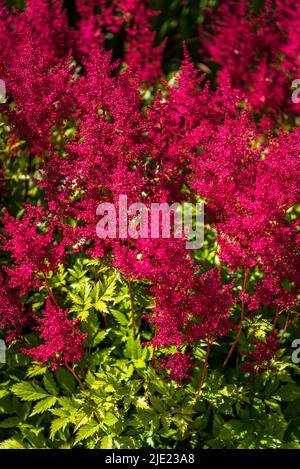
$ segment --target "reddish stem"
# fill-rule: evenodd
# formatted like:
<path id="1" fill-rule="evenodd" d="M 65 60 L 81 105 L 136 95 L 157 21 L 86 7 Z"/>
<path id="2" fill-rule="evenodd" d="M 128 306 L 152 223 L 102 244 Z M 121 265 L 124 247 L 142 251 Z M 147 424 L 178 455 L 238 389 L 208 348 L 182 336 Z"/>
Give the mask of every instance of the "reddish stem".
<path id="1" fill-rule="evenodd" d="M 278 305 L 277 304 L 276 309 L 275 317 L 272 330 L 272 333 L 274 333 L 275 329 L 280 313 Z"/>
<path id="2" fill-rule="evenodd" d="M 53 301 L 56 306 L 59 307 L 58 303 L 49 284 L 45 273 L 43 272 L 44 279 L 45 281 L 45 285 L 49 295 Z"/>
<path id="3" fill-rule="evenodd" d="M 130 277 L 128 280 L 128 283 L 129 291 L 131 310 L 132 328 L 133 336 L 134 340 L 136 337 L 136 324 L 134 306 L 133 299 L 132 282 Z"/>
<path id="4" fill-rule="evenodd" d="M 243 286 L 243 291 L 242 302 L 241 313 L 240 321 L 241 323 L 244 319 L 245 315 L 245 302 L 244 295 L 246 292 L 249 270 L 250 269 L 246 268 L 245 271 Z M 241 328 L 240 328 L 237 333 L 234 341 L 224 362 L 221 369 L 225 368 L 236 346 L 240 336 L 241 332 Z"/>
<path id="5" fill-rule="evenodd" d="M 207 347 L 205 359 L 203 366 L 199 385 L 195 396 L 195 400 L 197 400 L 199 397 L 203 384 L 205 379 L 208 361 L 209 356 L 211 348 L 213 343 L 212 342 L 208 342 L 207 345 Z"/>
<path id="6" fill-rule="evenodd" d="M 76 381 L 77 381 L 79 385 L 81 390 L 84 390 L 84 386 L 77 374 L 76 374 L 75 370 L 75 366 L 73 363 L 72 367 L 69 366 L 66 360 L 65 361 L 65 365 L 66 367 L 71 373 L 74 377 Z"/>
<path id="7" fill-rule="evenodd" d="M 287 330 L 287 329 L 289 322 L 290 311 L 288 311 L 284 327 L 283 331 L 279 340 L 279 344 L 281 342 Z"/>

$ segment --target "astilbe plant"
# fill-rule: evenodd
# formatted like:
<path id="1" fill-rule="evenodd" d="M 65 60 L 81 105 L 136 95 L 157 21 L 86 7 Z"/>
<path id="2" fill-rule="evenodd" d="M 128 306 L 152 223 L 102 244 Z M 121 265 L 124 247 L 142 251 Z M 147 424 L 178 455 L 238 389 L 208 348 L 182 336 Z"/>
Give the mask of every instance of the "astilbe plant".
<path id="1" fill-rule="evenodd" d="M 119 33 L 122 35 L 123 49 L 122 53 L 125 63 L 131 68 L 139 72 L 140 80 L 147 82 L 154 83 L 162 72 L 162 45 L 155 46 L 156 34 L 151 28 L 151 24 L 150 20 L 155 13 L 149 6 L 149 0 L 114 0 L 108 4 L 105 0 L 92 1 L 87 1 L 77 0 L 76 5 L 81 18 L 78 24 L 78 29 L 74 31 L 74 46 L 75 56 L 83 56 L 89 53 L 94 49 L 103 46 L 108 35 Z"/>
<path id="2" fill-rule="evenodd" d="M 82 67 L 81 73 L 69 64 L 72 51 L 68 40 L 62 45 L 50 27 L 53 20 L 62 42 L 66 19 L 64 13 L 53 14 L 61 3 L 52 2 L 48 11 L 44 3 L 39 15 L 30 16 L 35 9 L 31 1 L 26 12 L 11 18 L 10 35 L 2 47 L 8 51 L 16 36 L 16 49 L 8 66 L 2 63 L 0 68 L 8 85 L 8 93 L 14 101 L 8 113 L 13 135 L 29 140 L 29 153 L 34 151 L 41 155 L 34 184 L 43 195 L 43 207 L 27 204 L 21 220 L 4 213 L 1 250 L 10 254 L 10 266 L 2 269 L 1 290 L 4 300 L 0 306 L 1 325 L 8 331 L 8 338 L 20 336 L 23 325 L 39 332 L 43 343 L 32 349 L 21 349 L 37 361 L 54 367 L 64 364 L 74 373 L 74 364 L 83 354 L 86 335 L 80 332 L 80 320 L 68 316 L 61 299 L 56 297 L 48 282 L 48 276 L 73 255 L 82 253 L 120 270 L 126 276 L 131 297 L 133 336 L 137 333 L 132 291 L 135 282 L 148 281 L 155 304 L 152 314 L 147 316 L 155 329 L 149 344 L 153 347 L 153 357 L 171 347 L 176 351 L 159 360 L 175 379 L 187 378 L 191 347 L 206 343 L 207 350 L 197 395 L 203 384 L 211 349 L 215 342 L 234 331 L 235 338 L 224 364 L 228 362 L 233 353 L 249 310 L 251 314 L 268 312 L 275 329 L 280 313 L 288 315 L 295 304 L 299 287 L 299 222 L 288 213 L 299 200 L 299 133 L 286 134 L 283 130 L 278 137 L 262 142 L 249 108 L 240 105 L 246 96 L 234 88 L 226 77 L 236 73 L 236 64 L 221 58 L 226 64 L 219 89 L 213 91 L 194 67 L 187 53 L 173 84 L 162 84 L 152 106 L 145 107 L 140 92 L 141 81 L 153 81 L 159 74 L 159 49 L 154 54 L 148 50 L 154 39 L 147 24 L 151 16 L 144 3 L 118 2 L 114 7 L 123 13 L 128 44 L 125 58 L 129 68 L 121 72 L 119 62 L 112 62 L 112 54 L 103 50 L 103 40 L 97 36 L 102 21 L 113 30 L 120 28 L 120 21 L 113 22 L 114 11 L 112 5 L 106 15 L 98 17 L 94 10 L 96 2 L 76 2 L 81 18 L 78 35 L 73 31 L 75 57 L 77 51 Z M 183 202 L 201 197 L 207 204 L 207 221 L 216 229 L 221 266 L 208 269 L 194 262 L 193 256 L 185 249 L 185 239 L 99 239 L 96 234 L 96 209 L 100 202 L 116 202 L 123 193 L 128 196 L 128 204 L 141 201 L 149 207 L 151 202 Z M 66 141 L 65 127 L 67 120 L 76 123 L 76 133 L 60 151 L 51 141 L 55 127 Z M 37 287 L 46 289 L 48 298 L 40 316 L 36 316 L 28 306 Z M 256 352 L 247 355 L 260 369 L 272 357 L 266 344 L 256 345 Z M 48 41 L 38 43 L 41 20 L 49 25 Z M 251 36 L 256 20 L 249 18 L 241 24 L 242 31 Z M 249 271 L 258 271 L 262 278 L 248 288 Z M 272 30 L 269 5 L 268 14 L 260 18 L 264 25 L 264 32 Z M 251 71 L 251 81 L 267 61 L 264 57 Z M 256 106 L 253 92 L 243 85 L 255 110 L 261 110 L 260 103 Z M 272 101 L 263 107 L 273 113 L 279 110 Z M 233 310 L 241 312 L 239 325 L 230 315 Z M 83 48 L 77 45 L 81 35 L 88 38 Z M 270 47 L 264 46 L 264 50 L 274 50 L 274 40 L 269 36 Z M 253 51 L 250 46 L 244 58 L 246 64 Z M 229 45 L 234 29 L 228 29 L 229 40 L 221 42 Z M 223 51 L 217 42 L 211 51 Z M 142 48 L 140 38 L 144 33 L 147 38 Z M 228 270 L 228 277 L 222 276 L 221 267 Z M 273 333 L 265 343 L 276 341 Z M 6 29 L 1 21 L 0 32 Z M 29 325 L 26 321 L 25 302 Z M 247 76 L 243 69 L 239 75 Z"/>

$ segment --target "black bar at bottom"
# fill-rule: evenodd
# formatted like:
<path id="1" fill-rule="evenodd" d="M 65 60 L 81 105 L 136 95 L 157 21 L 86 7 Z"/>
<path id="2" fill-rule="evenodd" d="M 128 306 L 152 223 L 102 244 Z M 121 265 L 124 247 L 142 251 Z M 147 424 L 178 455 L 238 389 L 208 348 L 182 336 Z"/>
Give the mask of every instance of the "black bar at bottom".
<path id="1" fill-rule="evenodd" d="M 0 454 L 2 468 L 7 467 L 12 467 L 12 464 L 32 464 L 36 463 L 44 465 L 47 461 L 47 466 L 51 466 L 55 469 L 66 466 L 74 468 L 74 466 L 89 469 L 88 465 L 94 469 L 101 467 L 127 467 L 170 468 L 170 466 L 189 468 L 190 467 L 197 467 L 205 469 L 214 465 L 233 468 L 238 467 L 242 469 L 241 464 L 259 464 L 266 468 L 274 466 L 291 467 L 299 460 L 300 454 L 300 450 L 288 450 L 282 449 L 270 450 L 266 449 L 256 450 L 155 450 L 148 449 L 140 450 L 38 450 L 2 450 Z"/>

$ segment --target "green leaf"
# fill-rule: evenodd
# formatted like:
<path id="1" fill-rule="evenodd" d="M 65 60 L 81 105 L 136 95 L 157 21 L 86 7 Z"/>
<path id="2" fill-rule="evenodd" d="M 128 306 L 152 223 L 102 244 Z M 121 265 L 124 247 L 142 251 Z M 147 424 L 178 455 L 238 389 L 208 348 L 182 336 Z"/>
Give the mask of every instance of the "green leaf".
<path id="1" fill-rule="evenodd" d="M 72 292 L 69 292 L 69 295 L 73 303 L 73 305 L 70 311 L 76 312 L 80 313 L 80 317 L 85 321 L 88 317 L 88 313 L 92 306 L 92 301 L 91 292 L 92 288 L 87 279 L 84 284 L 81 285 L 78 289 L 76 293 Z"/>
<path id="2" fill-rule="evenodd" d="M 111 310 L 111 311 L 114 317 L 117 321 L 117 322 L 123 326 L 127 326 L 129 321 L 126 315 L 123 313 L 114 309 Z"/>
<path id="3" fill-rule="evenodd" d="M 36 364 L 29 368 L 29 369 L 26 375 L 26 377 L 31 378 L 42 375 L 46 374 L 47 370 L 47 367 L 44 367 Z"/>
<path id="4" fill-rule="evenodd" d="M 90 437 L 94 435 L 100 428 L 101 430 L 101 425 L 97 423 L 93 418 L 89 423 L 81 427 L 77 433 L 75 443 L 77 443 Z"/>
<path id="5" fill-rule="evenodd" d="M 0 422 L 0 428 L 10 428 L 17 427 L 18 423 L 20 422 L 20 418 L 18 417 L 8 417 Z"/>
<path id="6" fill-rule="evenodd" d="M 41 400 L 37 403 L 35 405 L 31 414 L 31 416 L 38 414 L 44 413 L 45 412 L 55 405 L 56 401 L 57 403 L 57 398 L 54 396 L 50 396 L 46 398 L 42 400 Z"/>
<path id="7" fill-rule="evenodd" d="M 147 398 L 144 396 L 140 396 L 135 400 L 135 404 L 137 408 L 144 409 L 150 409 Z"/>
<path id="8" fill-rule="evenodd" d="M 105 416 L 103 423 L 107 425 L 108 426 L 113 426 L 117 421 L 118 423 L 118 418 L 114 415 L 112 413 L 108 412 Z"/>
<path id="9" fill-rule="evenodd" d="M 144 350 L 140 342 L 139 338 L 133 339 L 132 335 L 127 340 L 124 352 L 125 357 L 130 358 L 136 360 L 140 359 L 145 358 L 147 354 L 147 350 Z"/>
<path id="10" fill-rule="evenodd" d="M 50 439 L 52 440 L 54 439 L 57 432 L 64 429 L 69 423 L 69 417 L 64 417 L 55 419 L 51 422 Z"/>
<path id="11" fill-rule="evenodd" d="M 155 410 L 159 412 L 163 412 L 167 409 L 165 409 L 165 405 L 163 401 L 163 400 L 160 399 L 155 397 L 156 396 L 152 396 L 150 397 L 151 403 L 152 405 Z"/>
<path id="12" fill-rule="evenodd" d="M 31 425 L 21 423 L 20 427 L 23 436 L 27 439 L 34 449 L 43 448 L 47 447 L 45 439 L 43 433 L 43 427 L 37 428 Z"/>
<path id="13" fill-rule="evenodd" d="M 102 342 L 107 335 L 110 330 L 111 329 L 105 329 L 107 330 L 102 330 L 97 333 L 93 340 L 93 344 L 91 345 L 95 346 Z"/>
<path id="14" fill-rule="evenodd" d="M 0 399 L 1 399 L 6 396 L 10 394 L 9 393 L 8 390 L 6 390 L 2 389 L 1 391 L 0 389 Z"/>
<path id="15" fill-rule="evenodd" d="M 109 435 L 105 435 L 101 440 L 100 448 L 103 449 L 113 449 L 113 440 L 111 436 Z"/>
<path id="16" fill-rule="evenodd" d="M 0 449 L 24 449 L 26 448 L 18 439 L 14 438 L 10 438 L 6 440 L 5 440 L 0 443 Z"/>
<path id="17" fill-rule="evenodd" d="M 12 391 L 15 395 L 23 400 L 28 401 L 33 401 L 43 399 L 48 396 L 48 395 L 39 385 L 27 382 L 19 382 L 21 383 L 17 383 L 12 386 Z"/>
<path id="18" fill-rule="evenodd" d="M 102 283 L 99 279 L 94 288 L 92 293 L 93 303 L 93 307 L 98 311 L 104 313 L 108 313 L 108 309 L 107 304 L 108 302 L 113 300 L 115 291 L 116 283 L 116 276 L 112 276 L 108 278 Z"/>

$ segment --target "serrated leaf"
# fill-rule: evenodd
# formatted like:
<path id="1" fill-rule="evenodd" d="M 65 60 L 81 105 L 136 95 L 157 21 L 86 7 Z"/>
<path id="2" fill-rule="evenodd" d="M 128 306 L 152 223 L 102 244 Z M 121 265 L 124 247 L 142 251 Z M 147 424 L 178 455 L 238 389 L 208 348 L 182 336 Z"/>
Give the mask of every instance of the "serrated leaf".
<path id="1" fill-rule="evenodd" d="M 106 303 L 100 299 L 98 301 L 93 304 L 93 305 L 97 312 L 98 311 L 104 313 L 108 313 L 108 308 Z"/>
<path id="2" fill-rule="evenodd" d="M 137 360 L 141 359 L 145 357 L 145 354 L 142 346 L 140 342 L 139 338 L 133 339 L 131 335 L 127 340 L 124 352 L 125 357 L 135 360 Z"/>
<path id="3" fill-rule="evenodd" d="M 35 405 L 31 414 L 31 416 L 38 414 L 43 413 L 50 409 L 50 408 L 54 406 L 57 401 L 57 398 L 54 396 L 50 396 L 46 398 L 42 400 L 41 400 L 37 403 Z"/>
<path id="4" fill-rule="evenodd" d="M 49 396 L 39 385 L 30 383 L 28 382 L 19 382 L 21 383 L 17 383 L 12 386 L 12 392 L 18 397 L 23 400 L 28 401 L 33 401 L 43 399 Z"/>
<path id="5" fill-rule="evenodd" d="M 69 417 L 62 417 L 64 418 L 59 418 L 55 419 L 51 422 L 50 439 L 52 439 L 53 440 L 57 432 L 64 429 L 68 424 L 69 422 Z"/>
<path id="6" fill-rule="evenodd" d="M 86 322 L 88 320 L 90 315 L 90 311 L 88 310 L 84 310 L 78 309 L 77 312 L 79 312 L 78 316 L 82 322 Z M 72 311 L 76 312 L 76 308 L 73 308 Z"/>
<path id="7" fill-rule="evenodd" d="M 117 321 L 117 322 L 123 326 L 127 326 L 128 324 L 128 320 L 127 316 L 123 313 L 114 309 L 111 310 L 111 311 L 114 317 Z"/>
<path id="8" fill-rule="evenodd" d="M 91 345 L 95 346 L 99 344 L 107 335 L 110 329 L 106 329 L 108 330 L 103 330 L 98 332 L 94 338 L 93 340 L 93 344 Z"/>
<path id="9" fill-rule="evenodd" d="M 87 424 L 81 427 L 77 433 L 75 441 L 75 443 L 77 443 L 90 437 L 94 435 L 101 427 L 100 423 L 99 425 L 94 419 Z"/>
<path id="10" fill-rule="evenodd" d="M 80 403 L 76 400 L 72 398 L 69 398 L 64 396 L 59 398 L 59 402 L 62 407 L 63 408 L 59 410 L 74 412 L 80 407 Z"/>
<path id="11" fill-rule="evenodd" d="M 77 294 L 70 292 L 69 291 L 69 295 L 73 303 L 75 303 L 77 305 L 82 306 L 84 305 L 84 301 L 82 297 L 81 297 Z"/>
<path id="12" fill-rule="evenodd" d="M 111 436 L 107 435 L 101 439 L 100 448 L 103 449 L 112 449 L 113 447 L 113 440 Z"/>
<path id="13" fill-rule="evenodd" d="M 47 370 L 47 367 L 45 367 L 38 365 L 33 365 L 28 371 L 25 377 L 32 378 L 36 376 L 40 376 L 46 374 Z"/>
<path id="14" fill-rule="evenodd" d="M 0 443 L 0 449 L 24 449 L 26 448 L 18 439 L 14 438 L 10 438 L 6 440 L 5 440 Z"/>
<path id="15" fill-rule="evenodd" d="M 107 303 L 113 300 L 115 291 L 116 283 L 116 276 L 111 276 L 102 283 L 100 280 L 96 283 L 92 293 L 92 297 L 94 302 L 93 305 L 96 310 L 103 313 L 107 313 L 108 311 Z"/>

